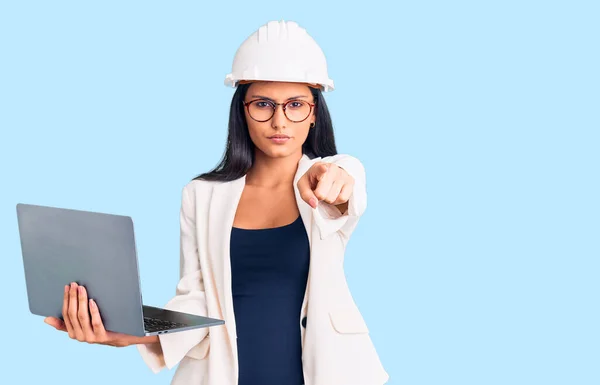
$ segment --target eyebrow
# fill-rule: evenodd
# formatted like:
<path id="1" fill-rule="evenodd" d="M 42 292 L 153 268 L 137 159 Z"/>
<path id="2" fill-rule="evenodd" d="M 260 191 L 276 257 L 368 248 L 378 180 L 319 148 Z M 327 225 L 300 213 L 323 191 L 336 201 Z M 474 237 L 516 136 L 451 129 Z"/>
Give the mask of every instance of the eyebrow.
<path id="1" fill-rule="evenodd" d="M 276 101 L 273 99 L 265 96 L 259 95 L 253 95 L 250 97 L 254 98 L 267 99 L 265 100 Z M 288 101 L 294 99 L 304 98 L 308 98 L 308 96 L 304 95 L 299 95 L 291 97 L 290 97 L 285 100 Z"/>

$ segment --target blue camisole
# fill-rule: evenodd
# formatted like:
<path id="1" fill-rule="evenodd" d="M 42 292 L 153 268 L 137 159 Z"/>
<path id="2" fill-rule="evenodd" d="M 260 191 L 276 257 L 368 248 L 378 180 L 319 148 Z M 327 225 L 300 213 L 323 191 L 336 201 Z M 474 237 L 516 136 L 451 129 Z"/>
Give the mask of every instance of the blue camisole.
<path id="1" fill-rule="evenodd" d="M 292 223 L 281 227 L 262 229 L 248 229 L 232 228 L 230 253 L 233 303 L 236 324 L 239 370 L 239 378 L 238 385 L 303 385 L 303 380 L 300 314 L 307 283 L 310 255 L 309 243 L 303 222 L 300 216 Z"/>

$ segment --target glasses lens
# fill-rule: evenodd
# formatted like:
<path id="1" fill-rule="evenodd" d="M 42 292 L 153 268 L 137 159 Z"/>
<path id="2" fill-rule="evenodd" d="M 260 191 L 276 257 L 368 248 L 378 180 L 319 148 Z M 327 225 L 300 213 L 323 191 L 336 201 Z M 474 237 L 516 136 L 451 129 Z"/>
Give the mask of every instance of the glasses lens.
<path id="1" fill-rule="evenodd" d="M 299 100 L 295 100 L 288 102 L 285 109 L 285 113 L 289 120 L 298 122 L 305 120 L 309 116 L 310 112 L 310 106 L 307 102 Z"/>
<path id="2" fill-rule="evenodd" d="M 273 114 L 274 108 L 275 107 L 272 102 L 261 100 L 257 100 L 249 104 L 248 109 L 250 116 L 254 119 L 260 121 L 265 121 L 270 119 Z"/>
<path id="3" fill-rule="evenodd" d="M 267 121 L 273 116 L 276 105 L 268 100 L 255 100 L 248 105 L 248 112 L 253 119 L 259 121 Z M 285 114 L 290 121 L 299 122 L 304 120 L 309 116 L 311 109 L 309 103 L 301 100 L 293 100 L 286 103 L 285 108 Z"/>

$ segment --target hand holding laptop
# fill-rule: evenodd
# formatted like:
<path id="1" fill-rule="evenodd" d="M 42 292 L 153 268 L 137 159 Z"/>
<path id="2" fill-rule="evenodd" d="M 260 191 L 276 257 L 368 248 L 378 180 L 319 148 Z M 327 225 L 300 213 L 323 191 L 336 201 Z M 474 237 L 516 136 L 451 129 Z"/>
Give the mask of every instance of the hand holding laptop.
<path id="1" fill-rule="evenodd" d="M 86 290 L 84 286 L 80 286 L 75 283 L 71 283 L 71 285 L 65 285 L 62 312 L 62 319 L 54 317 L 45 317 L 44 322 L 61 331 L 68 332 L 69 337 L 78 341 L 96 344 L 108 345 L 116 347 L 124 347 L 137 344 L 159 343 L 157 335 L 151 336 L 139 337 L 121 333 L 117 333 L 105 330 L 97 304 L 92 299 L 88 299 Z"/>

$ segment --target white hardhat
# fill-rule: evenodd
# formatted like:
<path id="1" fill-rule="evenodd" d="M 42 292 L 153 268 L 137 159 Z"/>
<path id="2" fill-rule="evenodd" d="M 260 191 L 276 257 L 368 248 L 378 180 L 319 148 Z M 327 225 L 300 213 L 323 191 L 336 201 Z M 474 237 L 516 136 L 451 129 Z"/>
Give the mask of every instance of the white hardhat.
<path id="1" fill-rule="evenodd" d="M 233 60 L 232 71 L 225 77 L 225 85 L 235 87 L 242 81 L 282 81 L 307 83 L 320 86 L 325 92 L 334 90 L 333 82 L 328 75 L 326 59 L 324 53 L 311 36 L 294 21 L 282 22 L 274 21 L 268 22 L 247 38 L 238 49 Z"/>

